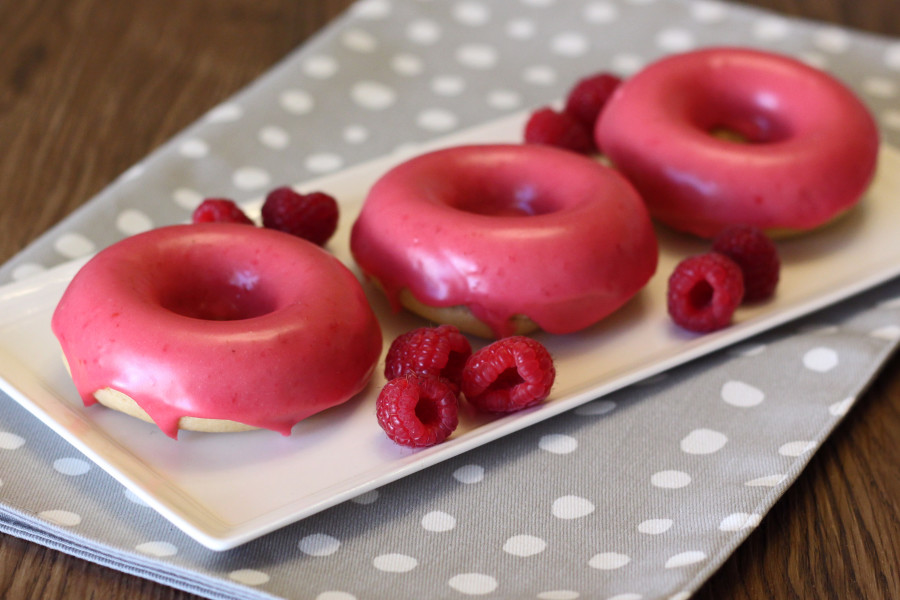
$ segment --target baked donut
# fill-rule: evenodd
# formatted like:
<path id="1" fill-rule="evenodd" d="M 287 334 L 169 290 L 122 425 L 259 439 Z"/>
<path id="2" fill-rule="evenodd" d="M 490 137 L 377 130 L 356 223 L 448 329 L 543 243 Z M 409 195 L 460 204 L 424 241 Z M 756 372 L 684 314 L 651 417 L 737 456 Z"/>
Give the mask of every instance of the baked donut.
<path id="1" fill-rule="evenodd" d="M 245 225 L 217 223 L 163 227 L 125 239 L 99 252 L 74 277 L 52 315 L 52 330 L 58 339 L 77 390 L 87 406 L 99 402 L 156 423 L 168 435 L 175 438 L 179 428 L 206 431 L 229 431 L 248 428 L 265 428 L 289 434 L 293 425 L 310 415 L 348 400 L 365 387 L 382 352 L 381 329 L 356 277 L 334 257 L 313 244 L 284 233 Z"/>
<path id="2" fill-rule="evenodd" d="M 595 139 L 608 158 L 632 182 L 644 198 L 653 217 L 675 229 L 710 238 L 728 225 L 751 225 L 772 233 L 807 230 L 823 225 L 858 202 L 874 175 L 879 142 L 877 127 L 867 109 L 848 88 L 828 74 L 791 58 L 757 50 L 734 48 L 710 48 L 661 59 L 624 82 L 614 94 L 595 125 Z"/>
<path id="3" fill-rule="evenodd" d="M 383 289 L 395 310 L 402 305 L 432 321 L 454 324 L 463 331 L 484 337 L 503 337 L 538 327 L 550 333 L 570 333 L 592 325 L 618 308 L 642 288 L 655 271 L 659 252 L 647 210 L 630 184 L 616 172 L 586 157 L 543 145 L 483 145 L 448 148 L 418 156 L 390 170 L 373 185 L 351 232 L 351 252 L 364 273 Z"/>

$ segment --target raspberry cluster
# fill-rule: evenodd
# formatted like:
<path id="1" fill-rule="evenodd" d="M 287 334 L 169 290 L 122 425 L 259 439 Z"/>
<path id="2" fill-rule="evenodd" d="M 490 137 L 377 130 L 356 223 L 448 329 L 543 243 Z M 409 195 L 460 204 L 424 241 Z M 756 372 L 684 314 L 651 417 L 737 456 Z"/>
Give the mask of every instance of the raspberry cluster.
<path id="1" fill-rule="evenodd" d="M 313 192 L 306 194 L 301 194 L 289 187 L 280 187 L 268 192 L 261 210 L 263 226 L 288 233 L 322 246 L 329 240 L 336 230 L 339 216 L 338 204 L 333 197 L 322 192 Z M 254 224 L 233 200 L 223 198 L 206 198 L 195 210 L 192 215 L 192 223 L 221 222 L 248 224 Z"/>
<path id="2" fill-rule="evenodd" d="M 667 303 L 668 313 L 674 322 L 685 329 L 697 332 L 711 332 L 726 327 L 731 323 L 737 307 L 743 303 L 765 300 L 774 294 L 780 275 L 780 261 L 775 243 L 759 229 L 747 226 L 735 226 L 724 230 L 714 238 L 710 252 L 686 258 L 677 265 L 668 280 Z"/>
<path id="3" fill-rule="evenodd" d="M 387 352 L 385 372 L 388 382 L 381 391 L 376 402 L 376 413 L 379 424 L 391 440 L 399 444 L 414 447 L 430 446 L 444 441 L 455 429 L 458 423 L 458 404 L 460 391 L 471 405 L 484 412 L 509 413 L 538 404 L 547 398 L 555 378 L 555 368 L 550 354 L 542 344 L 528 337 L 514 336 L 496 341 L 473 353 L 469 342 L 453 325 L 415 329 L 396 338 Z"/>

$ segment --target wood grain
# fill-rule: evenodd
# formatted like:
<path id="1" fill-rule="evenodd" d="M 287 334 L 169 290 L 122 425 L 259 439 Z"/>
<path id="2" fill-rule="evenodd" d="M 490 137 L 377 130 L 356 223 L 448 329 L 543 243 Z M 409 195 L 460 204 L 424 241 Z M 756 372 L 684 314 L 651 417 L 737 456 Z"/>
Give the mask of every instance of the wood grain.
<path id="1" fill-rule="evenodd" d="M 122 0 L 25 0 L 0 4 L 0 263 L 87 200 L 118 175 L 216 104 L 246 85 L 335 17 L 351 0 Z M 695 596 L 698 600 L 828 598 L 900 599 L 900 358 L 894 358 L 844 422 L 817 453 L 809 467 L 746 542 Z M 22 599 L 186 600 L 195 596 L 77 559 L 9 536 L 0 536 L 0 598 Z M 900 35 L 900 11 L 895 0 L 752 0 L 748 4 L 894 36 Z"/>

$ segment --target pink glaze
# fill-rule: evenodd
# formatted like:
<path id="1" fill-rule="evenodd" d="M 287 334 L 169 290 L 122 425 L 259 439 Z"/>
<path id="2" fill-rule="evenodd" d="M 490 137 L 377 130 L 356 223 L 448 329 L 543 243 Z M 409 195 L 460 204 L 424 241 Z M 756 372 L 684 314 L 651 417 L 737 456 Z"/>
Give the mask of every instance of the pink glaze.
<path id="1" fill-rule="evenodd" d="M 874 175 L 879 142 L 877 128 L 865 106 L 841 83 L 825 73 L 790 58 L 748 49 L 714 48 L 677 55 L 652 64 L 620 86 L 600 117 L 594 134 L 599 145 L 644 197 L 653 216 L 674 228 L 710 238 L 727 225 L 744 224 L 762 228 L 804 230 L 817 227 L 857 203 Z M 749 143 L 725 141 L 709 134 L 719 127 L 740 133 Z"/>
<path id="2" fill-rule="evenodd" d="M 313 244 L 287 234 L 246 225 L 216 223 L 164 227 L 128 238 L 100 252 L 77 273 L 53 314 L 52 326 L 69 364 L 76 387 L 87 406 L 95 403 L 93 392 L 108 386 L 133 398 L 170 437 L 177 437 L 177 420 L 183 416 L 231 420 L 288 434 L 294 424 L 308 416 L 348 400 L 366 386 L 383 347 L 380 328 L 357 280 L 337 259 Z"/>
<path id="3" fill-rule="evenodd" d="M 569 333 L 591 325 L 620 307 L 647 282 L 657 267 L 658 245 L 645 207 L 629 183 L 616 172 L 580 155 L 546 146 L 528 145 L 490 145 L 451 148 L 420 156 L 393 168 L 374 185 L 352 230 L 351 250 L 362 270 L 382 284 L 395 308 L 399 308 L 398 293 L 405 287 L 421 302 L 434 307 L 466 306 L 499 336 L 511 334 L 510 317 L 523 313 L 549 333 Z"/>

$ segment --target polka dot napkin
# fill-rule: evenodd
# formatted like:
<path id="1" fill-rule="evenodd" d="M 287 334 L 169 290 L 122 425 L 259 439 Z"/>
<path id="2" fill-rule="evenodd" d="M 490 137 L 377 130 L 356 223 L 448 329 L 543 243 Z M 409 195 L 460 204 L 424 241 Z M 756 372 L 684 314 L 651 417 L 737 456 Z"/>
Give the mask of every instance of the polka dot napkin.
<path id="1" fill-rule="evenodd" d="M 900 338 L 900 282 L 894 281 L 826 310 L 594 402 L 345 503 L 231 551 L 211 552 L 184 535 L 8 398 L 0 395 L 0 530 L 119 569 L 212 598 L 272 598 L 343 600 L 486 597 L 558 600 L 581 598 L 686 600 L 756 526 L 848 410 Z M 302 181 L 555 99 L 572 82 L 589 71 L 608 69 L 627 75 L 663 54 L 720 43 L 753 45 L 791 54 L 840 76 L 870 105 L 888 143 L 900 145 L 900 43 L 719 2 L 667 0 L 546 0 L 428 2 L 411 0 L 360 1 L 336 24 L 237 96 L 208 112 L 204 118 L 123 175 L 98 196 L 0 269 L 0 283 L 23 278 L 152 227 L 184 220 L 205 194 L 254 199 L 274 183 Z"/>

